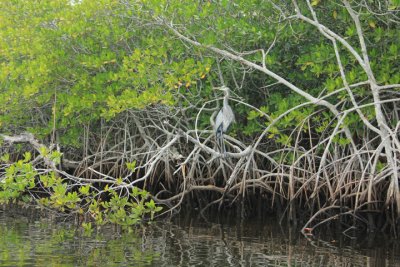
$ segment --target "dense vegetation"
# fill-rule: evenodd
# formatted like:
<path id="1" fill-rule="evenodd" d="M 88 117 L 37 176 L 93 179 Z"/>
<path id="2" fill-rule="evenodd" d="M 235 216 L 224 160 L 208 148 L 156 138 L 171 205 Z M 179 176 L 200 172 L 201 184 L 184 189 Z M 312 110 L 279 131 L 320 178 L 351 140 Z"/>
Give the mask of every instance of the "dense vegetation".
<path id="1" fill-rule="evenodd" d="M 126 0 L 78 1 L 55 0 L 37 1 L 1 1 L 0 8 L 0 86 L 1 182 L 0 201 L 22 200 L 74 214 L 84 214 L 86 223 L 93 219 L 98 223 L 109 221 L 124 224 L 134 224 L 161 209 L 156 203 L 174 211 L 184 203 L 205 210 L 213 206 L 227 207 L 233 203 L 244 203 L 242 212 L 246 214 L 285 211 L 281 215 L 293 221 L 305 216 L 304 228 L 339 218 L 345 223 L 352 221 L 372 229 L 379 228 L 395 230 L 400 211 L 399 167 L 400 159 L 399 129 L 400 69 L 398 58 L 400 47 L 399 0 L 373 1 L 284 1 L 262 0 L 236 1 L 145 1 Z M 232 89 L 230 102 L 236 114 L 236 122 L 226 137 L 227 157 L 217 149 L 211 123 L 221 104 L 222 95 L 212 89 L 224 85 Z"/>

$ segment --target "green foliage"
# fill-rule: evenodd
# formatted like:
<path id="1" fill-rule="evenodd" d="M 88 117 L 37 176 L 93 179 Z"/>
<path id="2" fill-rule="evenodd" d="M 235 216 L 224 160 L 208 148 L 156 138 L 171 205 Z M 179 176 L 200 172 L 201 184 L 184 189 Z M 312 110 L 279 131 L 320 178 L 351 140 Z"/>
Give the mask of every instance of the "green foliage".
<path id="1" fill-rule="evenodd" d="M 83 221 L 82 226 L 84 230 L 84 233 L 86 236 L 90 236 L 92 233 L 94 229 L 93 230 L 92 223 L 90 222 L 86 223 L 84 222 Z"/>
<path id="2" fill-rule="evenodd" d="M 246 67 L 242 61 L 230 60 L 211 51 L 209 46 L 226 50 L 276 73 L 310 95 L 322 98 L 336 108 L 341 113 L 354 107 L 354 99 L 360 106 L 374 102 L 364 69 L 343 44 L 336 42 L 340 65 L 332 43 L 317 28 L 294 17 L 294 7 L 291 2 L 254 0 L 232 1 L 147 0 L 143 1 L 85 0 L 74 2 L 64 0 L 0 1 L 0 133 L 30 131 L 43 140 L 48 140 L 54 136 L 65 150 L 82 147 L 82 140 L 105 143 L 102 126 L 105 121 L 117 129 L 122 114 L 154 115 L 146 111 L 154 106 L 166 106 L 177 109 L 176 118 L 185 130 L 191 130 L 202 103 L 216 103 L 211 100 L 220 95 L 212 93 L 212 86 L 220 85 L 222 76 L 226 85 L 234 89 L 233 96 L 250 105 L 235 104 L 234 108 L 238 123 L 234 125 L 231 134 L 249 144 L 269 127 L 258 149 L 270 150 L 294 145 L 295 138 L 298 142 L 296 152 L 316 146 L 316 160 L 326 148 L 317 143 L 330 135 L 337 125 L 339 116 L 318 105 L 311 104 L 294 109 L 307 101 L 303 98 L 267 75 Z M 120 176 L 107 185 L 73 184 L 52 172 L 40 173 L 31 164 L 32 156 L 16 144 L 15 149 L 20 159 L 12 163 L 8 154 L 1 155 L 0 160 L 5 168 L 0 183 L 0 201 L 28 200 L 30 189 L 42 188 L 45 195 L 37 201 L 44 206 L 89 217 L 98 225 L 109 222 L 127 226 L 139 223 L 161 210 L 149 197 L 147 192 L 135 188 L 125 196 L 120 189 L 126 184 Z M 389 15 L 400 6 L 399 0 L 390 0 L 387 6 L 376 1 L 364 1 L 362 6 L 350 1 L 358 13 L 374 78 L 379 85 L 400 84 L 399 45 L 400 38 L 398 24 Z M 350 14 L 340 1 L 311 0 L 311 4 L 320 23 L 330 28 L 361 54 L 358 33 Z M 347 113 L 339 130 L 346 126 L 354 140 L 362 140 L 366 136 L 374 137 L 374 133 L 368 131 L 358 112 Z M 398 89 L 379 91 L 385 115 L 397 126 L 396 117 L 390 113 L 393 107 L 383 101 L 398 95 Z M 42 147 L 40 155 L 57 165 L 61 163 L 62 153 Z M 171 24 L 184 35 L 207 46 L 200 48 L 181 40 L 167 27 Z M 359 110 L 370 123 L 377 125 L 374 106 L 366 106 Z M 199 112 L 198 129 L 209 128 L 209 112 Z M 331 140 L 336 147 L 347 147 L 351 142 L 340 133 Z M 292 162 L 299 154 L 284 151 L 273 156 L 286 162 Z M 306 1 L 298 1 L 300 11 L 311 19 L 312 15 Z M 136 161 L 124 163 L 128 172 L 136 171 Z M 89 232 L 93 225 L 85 222 L 84 228 Z M 380 171 L 387 166 L 379 162 L 376 168 Z M 268 51 L 264 61 L 262 51 Z M 351 93 L 344 86 L 350 84 Z M 283 21 L 282 11 L 288 16 Z M 374 146 L 374 142 L 365 141 L 369 145 Z M 88 137 L 89 128 L 93 135 Z M 380 12 L 371 13 L 378 8 Z"/>
<path id="3" fill-rule="evenodd" d="M 126 163 L 126 165 L 127 169 L 131 171 L 132 172 L 134 172 L 136 167 L 136 161 L 132 161 L 134 162 L 130 162 Z"/>
<path id="4" fill-rule="evenodd" d="M 1 51 L 0 64 L 3 70 L 0 76 L 0 131 L 12 130 L 16 127 L 28 130 L 41 138 L 50 134 L 55 126 L 60 132 L 59 139 L 66 145 L 80 146 L 79 138 L 82 134 L 82 125 L 104 118 L 110 120 L 126 110 L 141 109 L 156 103 L 171 105 L 177 100 L 173 97 L 177 88 L 183 85 L 187 88 L 206 76 L 212 62 L 210 59 L 193 58 L 183 53 L 184 46 L 169 36 L 161 29 L 147 28 L 142 25 L 146 23 L 146 13 L 141 12 L 140 3 L 133 1 L 125 5 L 117 1 L 108 0 L 96 1 L 81 1 L 73 5 L 69 1 L 61 0 L 32 1 L 31 0 L 0 2 L 0 43 Z M 136 20 L 135 16 L 142 16 L 143 20 Z M 34 109 L 38 110 L 34 112 L 25 112 Z"/>
<path id="5" fill-rule="evenodd" d="M 5 174 L 0 177 L 0 203 L 7 203 L 11 201 L 19 201 L 30 202 L 33 200 L 29 197 L 32 191 L 41 192 L 42 196 L 36 199 L 37 204 L 44 206 L 63 212 L 81 214 L 88 213 L 97 225 L 102 225 L 106 223 L 111 223 L 126 226 L 130 226 L 138 224 L 148 219 L 153 220 L 156 213 L 162 210 L 162 207 L 157 206 L 151 198 L 149 201 L 149 193 L 143 190 L 133 187 L 131 194 L 126 196 L 120 196 L 116 190 L 107 188 L 107 186 L 103 188 L 102 198 L 111 198 L 107 201 L 96 198 L 97 193 L 90 189 L 94 187 L 90 184 L 78 186 L 69 185 L 67 179 L 63 179 L 52 172 L 41 174 L 33 167 L 31 160 L 31 154 L 28 152 L 24 154 L 24 159 L 8 165 L 4 170 Z M 92 225 L 90 221 L 82 225 L 86 233 L 90 234 L 92 230 Z M 2 158 L 8 160 L 7 156 L 3 154 Z M 101 188 L 97 187 L 96 192 Z"/>
<path id="6" fill-rule="evenodd" d="M 2 1 L 0 8 L 0 39 L 2 72 L 0 76 L 0 130 L 9 131 L 17 127 L 28 130 L 42 137 L 49 135 L 55 127 L 60 132 L 59 139 L 65 145 L 80 146 L 83 133 L 82 125 L 103 119 L 112 120 L 125 111 L 135 109 L 141 110 L 153 104 L 176 105 L 189 105 L 200 97 L 192 92 L 200 83 L 205 87 L 200 96 L 205 100 L 212 97 L 209 88 L 211 80 L 215 80 L 214 61 L 204 49 L 189 48 L 166 31 L 165 27 L 156 23 L 157 19 L 174 18 L 175 25 L 184 25 L 180 31 L 204 44 L 230 48 L 237 51 L 251 51 L 268 47 L 278 35 L 277 43 L 267 56 L 265 62 L 269 68 L 311 94 L 319 96 L 322 92 L 333 93 L 343 86 L 332 44 L 312 26 L 305 23 L 292 23 L 287 25 L 269 22 L 279 19 L 279 14 L 270 2 L 256 0 L 231 2 L 227 1 L 214 2 L 172 1 L 81 1 L 72 5 L 69 1 L 59 0 L 34 1 L 23 0 L 19 1 Z M 369 48 L 371 65 L 379 82 L 383 84 L 400 82 L 398 63 L 398 28 L 390 23 L 382 23 L 366 11 L 360 18 L 367 39 L 374 43 Z M 267 90 L 268 98 L 259 98 L 252 88 L 271 83 L 270 78 L 252 73 L 249 79 L 243 80 L 242 96 L 257 107 L 268 107 L 268 112 L 275 117 L 305 100 L 278 85 Z M 348 12 L 339 5 L 332 3 L 322 5 L 319 1 L 311 1 L 322 23 L 330 26 L 357 48 L 357 33 Z M 245 135 L 258 134 L 264 127 L 266 120 L 254 110 L 239 109 L 238 114 L 248 121 L 234 127 Z M 345 48 L 339 45 L 343 67 L 346 71 L 347 82 L 353 84 L 367 79 L 365 73 Z M 277 127 L 284 131 L 292 130 L 313 111 L 303 108 L 287 116 Z M 221 69 L 228 83 L 232 83 L 231 77 L 241 80 L 241 65 L 234 62 L 221 62 Z M 342 91 L 331 96 L 329 101 L 333 103 L 350 101 L 348 92 Z M 357 97 L 371 98 L 370 92 L 361 86 L 351 89 Z M 244 58 L 260 64 L 262 59 L 261 53 L 250 53 Z M 200 125 L 208 125 L 208 117 L 200 117 Z M 397 1 L 391 1 L 389 9 L 398 8 Z M 300 3 L 301 10 L 307 14 L 308 9 L 304 3 Z M 363 126 L 359 122 L 353 129 L 360 131 Z M 53 155 L 53 162 L 58 163 L 59 155 Z M 40 112 L 25 112 L 34 108 Z M 287 138 L 283 136 L 280 140 L 284 143 Z M 317 126 L 319 133 L 324 126 Z M 332 120 L 332 116 L 323 119 Z"/>
<path id="7" fill-rule="evenodd" d="M 0 162 L 8 163 L 10 160 L 10 156 L 8 153 L 6 154 L 1 155 L 0 160 Z"/>
<path id="8" fill-rule="evenodd" d="M 271 2 L 258 0 L 229 2 L 225 1 L 216 2 L 170 1 L 81 1 L 72 5 L 69 1 L 59 0 L 34 1 L 23 0 L 19 1 L 2 1 L 0 8 L 0 39 L 2 72 L 0 76 L 0 130 L 11 130 L 15 127 L 27 128 L 27 122 L 31 123 L 29 130 L 42 137 L 50 134 L 54 126 L 61 131 L 60 140 L 66 145 L 80 146 L 79 138 L 82 134 L 82 125 L 104 118 L 110 121 L 126 110 L 141 109 L 156 103 L 175 105 L 182 100 L 177 93 L 183 94 L 189 102 L 193 99 L 190 89 L 206 77 L 213 78 L 213 61 L 203 49 L 189 49 L 155 22 L 158 18 L 166 19 L 173 18 L 176 25 L 184 25 L 181 31 L 202 43 L 219 47 L 229 47 L 237 51 L 249 51 L 268 47 L 278 35 L 277 43 L 266 57 L 266 63 L 269 68 L 310 93 L 317 95 L 326 89 L 329 94 L 343 86 L 332 44 L 312 26 L 305 23 L 292 23 L 288 25 L 269 22 L 279 19 L 279 14 Z M 398 28 L 389 22 L 382 23 L 366 10 L 360 18 L 367 39 L 374 43 L 368 46 L 372 67 L 379 82 L 383 84 L 400 82 L 398 62 Z M 270 80 L 252 73 L 251 78 L 243 81 L 243 96 L 256 106 L 268 106 L 270 112 L 277 114 L 299 102 L 298 96 L 290 93 L 285 88 L 275 87 L 268 91 L 270 98 L 260 103 L 260 98 L 255 100 L 251 88 L 268 84 Z M 357 35 L 355 27 L 347 11 L 339 5 L 332 3 L 322 5 L 320 1 L 310 1 L 323 24 L 328 25 L 357 48 Z M 354 58 L 343 47 L 339 45 L 343 65 L 348 83 L 353 84 L 365 80 L 366 76 Z M 242 131 L 249 136 L 262 130 L 254 115 L 248 110 L 241 113 L 250 122 Z M 226 78 L 241 75 L 240 65 L 222 63 L 222 70 Z M 349 95 L 345 92 L 332 95 L 331 102 L 349 101 Z M 364 87 L 355 87 L 354 94 L 360 97 L 371 97 Z M 261 53 L 250 53 L 245 58 L 261 64 Z M 281 126 L 286 128 L 298 124 L 303 113 Z M 398 0 L 393 0 L 388 7 L 389 11 L 398 8 Z M 300 3 L 300 9 L 308 16 L 308 9 L 305 3 Z M 201 95 L 205 100 L 211 96 L 208 89 Z M 24 112 L 34 108 L 42 112 Z M 207 118 L 201 118 L 205 125 Z M 206 87 L 210 81 L 204 80 Z M 369 2 L 372 9 L 375 3 Z"/>
<path id="9" fill-rule="evenodd" d="M 22 197 L 26 190 L 35 188 L 36 183 L 35 178 L 39 173 L 34 169 L 32 165 L 29 161 L 31 157 L 30 153 L 27 152 L 24 159 L 11 164 L 4 170 L 5 174 L 1 176 L 0 185 L 0 203 L 7 203 L 10 201 L 14 201 Z M 7 159 L 8 162 L 8 156 L 3 155 L 1 160 Z M 27 200 L 26 198 L 23 199 Z"/>

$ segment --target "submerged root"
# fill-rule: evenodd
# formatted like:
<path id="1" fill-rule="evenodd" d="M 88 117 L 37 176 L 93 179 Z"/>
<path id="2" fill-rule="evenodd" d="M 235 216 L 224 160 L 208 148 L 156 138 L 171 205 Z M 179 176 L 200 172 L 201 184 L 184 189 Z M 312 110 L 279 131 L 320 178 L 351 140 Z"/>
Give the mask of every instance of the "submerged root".
<path id="1" fill-rule="evenodd" d="M 295 139 L 294 146 L 287 145 L 283 148 L 269 149 L 264 132 L 254 143 L 246 144 L 230 136 L 226 136 L 226 157 L 219 152 L 211 131 L 207 129 L 194 131 L 180 120 L 172 121 L 166 110 L 155 109 L 146 113 L 126 113 L 119 122 L 115 122 L 111 125 L 102 124 L 100 130 L 103 134 L 99 139 L 94 133 L 88 132 L 84 141 L 90 148 L 81 157 L 73 150 L 62 151 L 64 155 L 61 164 L 56 165 L 45 160 L 43 165 L 38 162 L 37 168 L 52 170 L 68 181 L 71 187 L 78 184 L 90 184 L 94 189 L 100 184 L 109 184 L 109 188 L 130 194 L 128 190 L 138 186 L 151 192 L 154 200 L 167 208 L 164 214 L 177 211 L 190 200 L 190 207 L 201 210 L 203 215 L 210 208 L 214 207 L 223 210 L 232 205 L 241 205 L 246 200 L 247 213 L 274 212 L 294 223 L 303 221 L 304 229 L 312 229 L 341 217 L 351 217 L 372 229 L 378 228 L 395 230 L 398 217 L 396 191 L 392 176 L 400 170 L 391 165 L 397 166 L 400 158 L 397 140 L 392 138 L 394 164 L 381 164 L 386 160 L 385 147 L 379 141 L 378 137 L 365 136 L 363 145 L 354 149 L 351 142 L 344 145 L 332 141 L 335 136 L 345 135 L 345 132 L 335 131 L 317 141 L 299 127 L 290 134 Z M 42 145 L 31 135 L 21 135 L 22 138 L 3 136 L 5 143 L 29 143 L 33 149 L 39 151 Z M 374 214 L 384 214 L 387 221 L 377 222 Z M 3 146 L 3 152 L 12 151 L 11 146 Z M 129 167 L 134 161 L 136 165 Z"/>

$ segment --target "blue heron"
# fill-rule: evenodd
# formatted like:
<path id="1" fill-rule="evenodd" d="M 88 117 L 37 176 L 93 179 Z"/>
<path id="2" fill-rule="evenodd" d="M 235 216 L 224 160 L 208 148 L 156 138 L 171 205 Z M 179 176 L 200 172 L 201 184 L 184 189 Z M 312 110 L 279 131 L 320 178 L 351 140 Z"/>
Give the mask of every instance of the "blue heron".
<path id="1" fill-rule="evenodd" d="M 216 135 L 216 139 L 218 144 L 220 148 L 225 155 L 226 152 L 224 142 L 224 134 L 228 129 L 232 122 L 235 122 L 235 117 L 231 107 L 229 106 L 228 101 L 230 95 L 229 91 L 229 87 L 223 86 L 219 88 L 216 88 L 224 92 L 223 106 L 222 107 L 218 113 L 216 117 L 214 127 L 214 131 Z"/>

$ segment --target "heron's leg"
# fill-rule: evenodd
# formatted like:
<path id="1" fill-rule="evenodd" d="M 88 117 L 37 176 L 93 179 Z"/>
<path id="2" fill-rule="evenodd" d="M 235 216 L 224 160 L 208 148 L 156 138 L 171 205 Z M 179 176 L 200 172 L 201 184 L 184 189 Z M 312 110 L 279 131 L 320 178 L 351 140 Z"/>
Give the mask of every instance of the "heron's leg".
<path id="1" fill-rule="evenodd" d="M 221 147 L 224 159 L 225 157 L 226 159 L 226 149 L 224 139 L 224 134 L 222 134 L 221 143 Z"/>
<path id="2" fill-rule="evenodd" d="M 223 146 L 222 148 L 223 142 L 223 138 L 221 135 L 218 140 L 219 152 L 222 153 L 223 151 Z"/>
<path id="3" fill-rule="evenodd" d="M 226 149 L 224 139 L 224 133 L 221 131 L 217 131 L 216 136 L 217 145 L 219 149 L 219 151 L 222 155 L 223 153 L 223 158 L 226 158 Z M 222 128 L 221 129 L 222 131 Z"/>

